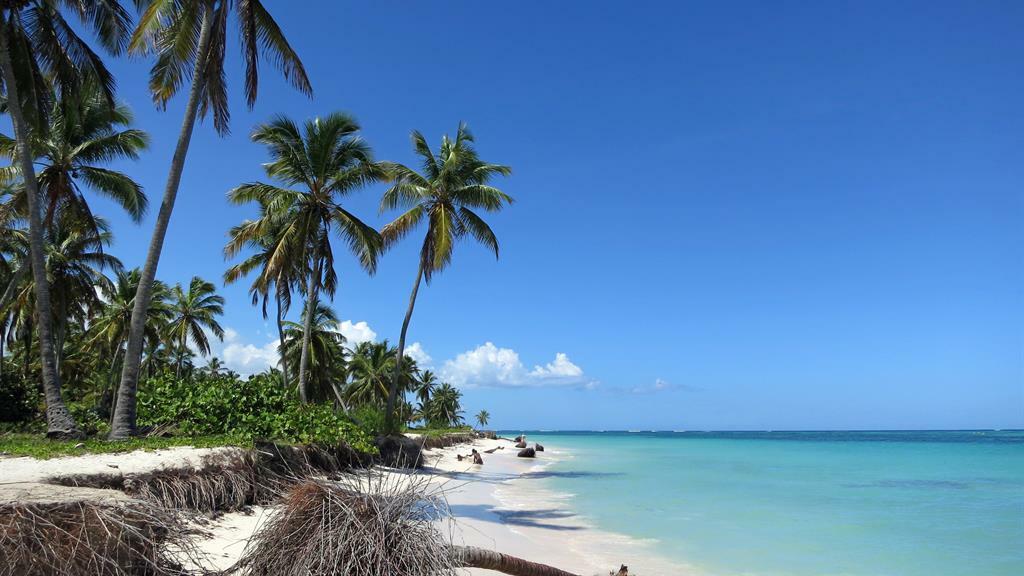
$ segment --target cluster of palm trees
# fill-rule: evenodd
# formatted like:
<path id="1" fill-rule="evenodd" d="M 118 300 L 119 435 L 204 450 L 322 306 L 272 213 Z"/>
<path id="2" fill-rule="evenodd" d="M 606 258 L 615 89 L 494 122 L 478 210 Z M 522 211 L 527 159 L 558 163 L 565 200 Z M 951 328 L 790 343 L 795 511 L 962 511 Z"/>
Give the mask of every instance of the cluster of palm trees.
<path id="1" fill-rule="evenodd" d="M 13 163 L 0 171 L 5 188 L 0 213 L 3 340 L 23 346 L 26 367 L 34 356 L 46 400 L 48 435 L 67 437 L 82 435 L 63 399 L 61 382 L 75 370 L 105 382 L 113 401 L 110 438 L 121 439 L 136 433 L 136 398 L 140 377 L 160 369 L 189 370 L 193 353 L 209 354 L 209 334 L 220 338 L 223 301 L 210 282 L 195 277 L 188 286 L 169 287 L 155 278 L 197 117 L 210 115 L 220 135 L 230 126 L 225 58 L 230 26 L 236 27 L 243 56 L 245 97 L 251 107 L 258 96 L 258 61 L 269 61 L 301 94 L 313 94 L 303 64 L 260 0 L 135 0 L 137 19 L 116 0 L 21 0 L 0 3 L 0 79 L 4 88 L 0 111 L 9 115 L 14 135 L 0 138 L 0 152 Z M 375 159 L 353 116 L 336 113 L 302 123 L 281 116 L 254 129 L 252 139 L 268 148 L 267 182 L 244 183 L 228 193 L 231 203 L 257 205 L 260 215 L 231 229 L 225 255 L 243 258 L 224 274 L 229 283 L 251 275 L 250 295 L 266 316 L 273 301 L 281 344 L 280 367 L 284 386 L 293 386 L 303 402 L 381 403 L 390 430 L 404 419 L 460 423 L 459 391 L 444 384 L 436 385 L 405 356 L 406 337 L 420 285 L 450 265 L 455 242 L 469 236 L 498 253 L 498 240 L 479 212 L 499 210 L 513 200 L 489 182 L 511 170 L 479 159 L 465 124 L 433 150 L 421 134 L 413 131 L 412 142 L 421 163 L 419 170 Z M 115 98 L 115 78 L 79 31 L 88 31 L 103 50 L 116 57 L 126 52 L 152 58 L 149 91 L 161 109 L 187 85 L 184 115 L 145 262 L 140 269 L 128 271 L 106 249 L 112 240 L 108 225 L 89 206 L 87 193 L 110 197 L 138 222 L 148 210 L 146 194 L 128 175 L 108 168 L 110 161 L 136 158 L 149 144 L 145 133 L 131 127 L 131 112 Z M 370 275 L 384 252 L 423 224 L 424 231 L 413 287 L 397 345 L 363 344 L 349 351 L 332 324 L 338 321 L 322 300 L 333 299 L 337 282 L 334 243 L 340 241 Z M 374 183 L 387 183 L 380 211 L 403 211 L 378 232 L 344 207 L 345 197 Z M 86 349 L 107 366 L 71 366 Z M 286 320 L 294 296 L 302 302 L 300 322 Z M 404 399 L 409 391 L 417 394 L 417 408 Z"/>

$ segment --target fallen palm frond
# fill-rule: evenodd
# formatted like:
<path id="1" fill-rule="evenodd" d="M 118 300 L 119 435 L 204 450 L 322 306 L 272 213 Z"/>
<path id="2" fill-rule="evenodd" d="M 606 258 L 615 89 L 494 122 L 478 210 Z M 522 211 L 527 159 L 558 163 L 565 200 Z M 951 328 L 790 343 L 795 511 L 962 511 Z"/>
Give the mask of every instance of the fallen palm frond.
<path id="1" fill-rule="evenodd" d="M 107 501 L 72 500 L 44 502 L 7 502 L 0 506 L 0 576 L 77 576 L 81 575 L 110 576 L 161 576 L 182 574 L 179 559 L 199 557 L 185 532 L 185 520 L 180 514 L 143 501 L 131 500 Z"/>

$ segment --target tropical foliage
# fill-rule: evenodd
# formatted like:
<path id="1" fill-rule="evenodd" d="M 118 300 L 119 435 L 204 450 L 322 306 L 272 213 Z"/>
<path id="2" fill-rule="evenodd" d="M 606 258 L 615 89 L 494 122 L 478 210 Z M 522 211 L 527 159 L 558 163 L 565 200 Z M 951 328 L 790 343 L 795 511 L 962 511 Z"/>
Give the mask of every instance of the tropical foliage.
<path id="1" fill-rule="evenodd" d="M 468 236 L 498 255 L 497 237 L 481 214 L 500 210 L 513 200 L 491 183 L 510 168 L 481 161 L 465 123 L 433 151 L 422 134 L 413 131 L 413 148 L 421 163 L 416 169 L 376 159 L 354 116 L 339 111 L 299 122 L 281 115 L 255 127 L 250 137 L 268 153 L 264 180 L 243 183 L 228 192 L 229 203 L 252 206 L 254 216 L 229 229 L 224 284 L 246 281 L 251 303 L 275 318 L 279 361 L 260 373 L 242 377 L 231 370 L 231 351 L 219 349 L 227 331 L 221 323 L 227 302 L 214 283 L 200 277 L 158 280 L 158 265 L 197 117 L 211 116 L 217 133 L 228 132 L 229 117 L 225 49 L 234 28 L 242 46 L 245 102 L 251 107 L 257 98 L 259 60 L 270 62 L 301 93 L 312 94 L 304 67 L 282 31 L 260 1 L 136 0 L 137 19 L 116 0 L 0 2 L 0 113 L 9 116 L 12 132 L 0 138 L 0 209 L 0 419 L 70 438 L 98 432 L 119 440 L 136 434 L 140 426 L 174 429 L 180 434 L 348 443 L 370 451 L 369 435 L 416 424 L 439 430 L 464 425 L 462 392 L 406 355 L 405 342 L 419 287 L 451 264 L 455 244 Z M 98 211 L 109 204 L 139 224 L 149 209 L 148 195 L 132 176 L 131 163 L 147 150 L 150 139 L 115 92 L 115 80 L 97 50 L 117 56 L 126 51 L 152 58 L 149 93 L 161 109 L 187 86 L 188 98 L 148 251 L 139 268 L 127 269 L 116 255 L 113 228 Z M 341 258 L 352 257 L 354 270 L 373 275 L 386 250 L 422 226 L 416 277 L 398 341 L 347 342 L 334 305 Z M 352 210 L 352 196 L 376 186 L 384 189 L 380 211 L 401 210 L 400 215 L 379 231 Z M 490 414 L 480 410 L 475 422 L 486 427 Z"/>

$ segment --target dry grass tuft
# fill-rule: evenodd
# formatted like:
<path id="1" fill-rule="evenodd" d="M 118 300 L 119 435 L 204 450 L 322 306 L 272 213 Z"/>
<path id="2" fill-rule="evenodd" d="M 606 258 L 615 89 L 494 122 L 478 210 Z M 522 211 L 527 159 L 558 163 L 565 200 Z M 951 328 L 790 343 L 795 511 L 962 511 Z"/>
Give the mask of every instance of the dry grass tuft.
<path id="1" fill-rule="evenodd" d="M 184 518 L 178 513 L 141 501 L 123 501 L 104 503 L 79 500 L 61 502 L 7 503 L 0 506 L 0 576 L 78 576 L 82 575 L 109 576 L 160 576 L 181 574 L 180 559 L 199 556 L 186 536 Z"/>
<path id="2" fill-rule="evenodd" d="M 451 551 L 434 521 L 444 516 L 444 503 L 426 493 L 424 486 L 408 479 L 388 480 L 385 476 L 370 474 L 341 482 L 305 481 L 293 487 L 283 500 L 281 508 L 264 524 L 250 540 L 242 559 L 233 571 L 255 576 L 293 576 L 315 574 L 344 574 L 348 576 L 442 576 L 456 574 Z"/>

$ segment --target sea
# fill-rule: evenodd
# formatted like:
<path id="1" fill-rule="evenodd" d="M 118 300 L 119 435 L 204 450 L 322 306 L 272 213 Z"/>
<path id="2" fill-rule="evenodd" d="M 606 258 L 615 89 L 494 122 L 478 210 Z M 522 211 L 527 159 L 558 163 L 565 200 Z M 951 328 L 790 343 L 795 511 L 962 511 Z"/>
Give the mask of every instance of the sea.
<path id="1" fill-rule="evenodd" d="M 962 430 L 958 431 L 703 432 L 572 432 L 526 431 L 529 440 L 549 447 L 532 479 L 561 496 L 574 513 L 599 530 L 621 534 L 651 544 L 648 548 L 687 567 L 687 572 L 711 576 L 1024 576 L 1024 431 Z M 504 431 L 506 437 L 525 431 Z"/>

